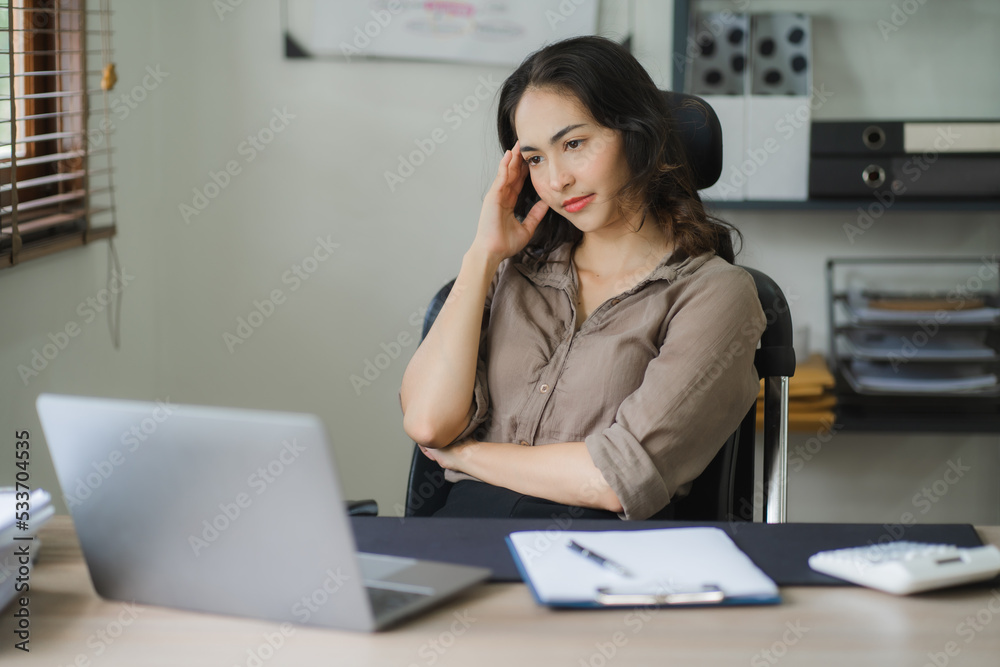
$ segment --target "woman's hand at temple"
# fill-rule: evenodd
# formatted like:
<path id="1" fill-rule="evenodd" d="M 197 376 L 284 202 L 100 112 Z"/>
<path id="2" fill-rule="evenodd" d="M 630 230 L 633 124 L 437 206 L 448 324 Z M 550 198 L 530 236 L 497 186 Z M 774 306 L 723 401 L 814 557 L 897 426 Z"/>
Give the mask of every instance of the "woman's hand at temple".
<path id="1" fill-rule="evenodd" d="M 535 204 L 525 217 L 523 223 L 518 221 L 514 213 L 514 208 L 528 172 L 528 167 L 521 155 L 519 141 L 505 153 L 499 165 L 497 176 L 484 199 L 476 237 L 472 246 L 498 262 L 517 253 L 527 245 L 541 220 L 548 210 L 548 205 L 541 200 Z"/>

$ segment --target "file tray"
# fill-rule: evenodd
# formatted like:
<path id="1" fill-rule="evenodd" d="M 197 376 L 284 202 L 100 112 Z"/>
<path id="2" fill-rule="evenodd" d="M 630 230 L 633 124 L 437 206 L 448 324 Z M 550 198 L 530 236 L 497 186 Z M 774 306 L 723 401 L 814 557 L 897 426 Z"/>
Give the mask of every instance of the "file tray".
<path id="1" fill-rule="evenodd" d="M 925 411 L 927 416 L 939 415 L 943 420 L 965 413 L 1000 414 L 1000 266 L 997 255 L 976 257 L 885 257 L 828 259 L 827 268 L 830 366 L 836 381 L 838 420 L 855 408 L 874 411 L 888 416 L 913 412 L 919 401 L 931 400 Z"/>

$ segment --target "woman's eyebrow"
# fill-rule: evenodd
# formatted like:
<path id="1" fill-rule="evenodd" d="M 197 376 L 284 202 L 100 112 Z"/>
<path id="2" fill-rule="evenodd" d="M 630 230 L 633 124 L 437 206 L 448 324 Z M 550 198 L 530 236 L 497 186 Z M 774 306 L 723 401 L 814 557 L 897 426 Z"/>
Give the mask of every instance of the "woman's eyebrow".
<path id="1" fill-rule="evenodd" d="M 568 126 L 560 130 L 555 134 L 554 134 L 550 140 L 550 145 L 554 144 L 567 133 L 575 129 L 586 126 L 586 124 L 577 124 Z M 522 146 L 520 148 L 521 153 L 526 152 L 537 151 L 537 148 L 530 146 Z"/>

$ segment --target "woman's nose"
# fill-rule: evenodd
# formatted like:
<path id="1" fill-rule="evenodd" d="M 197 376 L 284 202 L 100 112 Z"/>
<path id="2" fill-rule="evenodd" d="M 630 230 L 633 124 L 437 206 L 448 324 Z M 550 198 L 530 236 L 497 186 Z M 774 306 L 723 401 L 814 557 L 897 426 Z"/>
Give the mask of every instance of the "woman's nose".
<path id="1" fill-rule="evenodd" d="M 551 162 L 549 177 L 550 179 L 550 188 L 555 191 L 561 191 L 573 183 L 573 178 L 570 170 L 560 163 Z"/>

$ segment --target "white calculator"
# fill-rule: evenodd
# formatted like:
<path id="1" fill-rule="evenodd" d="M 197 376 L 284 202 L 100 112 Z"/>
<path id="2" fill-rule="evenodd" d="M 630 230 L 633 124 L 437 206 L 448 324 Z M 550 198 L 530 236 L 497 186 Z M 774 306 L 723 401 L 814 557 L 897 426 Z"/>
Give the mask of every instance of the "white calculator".
<path id="1" fill-rule="evenodd" d="M 852 582 L 898 595 L 902 595 L 989 579 L 1000 573 L 1000 550 L 995 546 L 970 547 L 907 541 L 896 541 L 885 544 L 878 544 L 818 552 L 809 558 L 808 563 L 813 570 Z"/>

